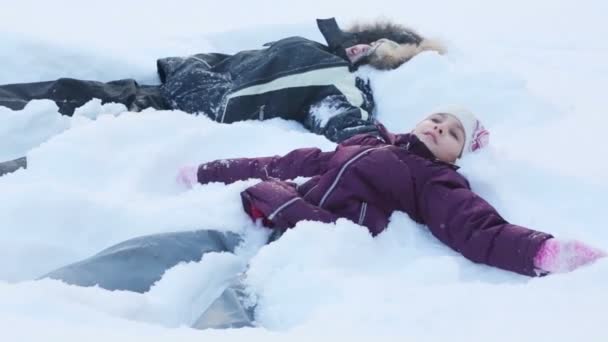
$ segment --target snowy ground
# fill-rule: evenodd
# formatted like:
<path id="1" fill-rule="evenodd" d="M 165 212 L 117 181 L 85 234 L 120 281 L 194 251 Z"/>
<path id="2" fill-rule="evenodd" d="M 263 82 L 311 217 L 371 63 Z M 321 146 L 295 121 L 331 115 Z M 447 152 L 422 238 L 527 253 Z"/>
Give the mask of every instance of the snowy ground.
<path id="1" fill-rule="evenodd" d="M 147 293 L 110 292 L 97 288 L 81 288 L 35 278 L 61 265 L 87 257 L 112 244 L 138 235 L 201 228 L 256 232 L 240 207 L 239 192 L 254 180 L 226 186 L 211 184 L 184 191 L 173 182 L 178 166 L 221 158 L 282 154 L 299 147 L 316 146 L 331 150 L 333 144 L 304 130 L 295 123 L 280 120 L 219 125 L 207 119 L 176 112 L 122 113 L 122 107 L 91 102 L 72 118 L 60 117 L 53 102 L 37 101 L 18 113 L 0 107 L 0 161 L 28 154 L 31 168 L 0 178 L 0 336 L 3 341 L 97 341 L 304 340 L 316 337 L 405 339 L 415 341 L 606 340 L 605 308 L 608 303 L 608 260 L 569 274 L 531 279 L 468 262 L 438 242 L 401 212 L 394 215 L 388 230 L 373 240 L 361 227 L 344 220 L 332 225 L 306 222 L 262 250 L 252 259 L 246 282 L 258 296 L 257 318 L 261 328 L 224 331 L 199 331 L 186 327 L 197 310 L 195 302 L 242 262 L 242 257 L 215 253 L 197 263 L 175 266 Z M 460 162 L 473 187 L 510 221 L 568 238 L 577 238 L 608 250 L 608 231 L 602 214 L 608 189 L 605 131 L 608 122 L 603 91 L 608 87 L 608 26 L 603 22 L 608 6 L 604 1 L 510 1 L 498 4 L 475 0 L 452 2 L 373 1 L 367 4 L 315 0 L 301 3 L 264 1 L 149 1 L 140 3 L 111 0 L 91 3 L 63 0 L 45 2 L 4 0 L 0 17 L 0 84 L 51 79 L 64 76 L 103 80 L 133 77 L 143 83 L 155 83 L 155 58 L 215 50 L 232 52 L 295 33 L 319 40 L 313 18 L 337 16 L 341 22 L 387 14 L 447 43 L 449 55 L 423 54 L 393 72 L 370 72 L 379 107 L 379 117 L 394 131 L 405 131 L 437 104 L 464 103 L 477 113 L 492 132 L 491 148 Z"/>

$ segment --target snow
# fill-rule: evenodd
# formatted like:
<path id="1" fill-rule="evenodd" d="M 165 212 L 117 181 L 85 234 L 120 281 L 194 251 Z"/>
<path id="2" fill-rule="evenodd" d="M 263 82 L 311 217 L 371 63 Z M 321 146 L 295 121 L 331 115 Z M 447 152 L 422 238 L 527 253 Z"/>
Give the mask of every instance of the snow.
<path id="1" fill-rule="evenodd" d="M 0 335 L 3 341 L 34 340 L 56 341 L 161 340 L 307 340 L 311 338 L 398 339 L 421 341 L 606 340 L 605 318 L 607 259 L 568 274 L 532 279 L 469 262 L 434 239 L 426 230 L 401 213 L 394 213 L 388 230 L 374 239 L 355 223 L 343 219 L 334 224 L 302 222 L 276 242 L 259 249 L 260 232 L 243 213 L 238 193 L 256 180 L 229 185 L 211 184 L 185 191 L 174 182 L 178 167 L 221 158 L 283 154 L 295 148 L 313 146 L 332 150 L 334 144 L 292 122 L 277 120 L 222 125 L 176 111 L 149 111 L 126 114 L 121 106 L 92 101 L 70 118 L 59 115 L 51 101 L 34 101 L 19 113 L 0 107 L 0 161 L 28 154 L 29 168 L 0 178 Z M 223 4 L 205 1 L 149 1 L 142 3 L 108 0 L 97 3 L 62 0 L 46 3 L 27 0 L 5 6 L 0 14 L 0 84 L 68 77 L 102 80 L 133 78 L 144 84 L 156 83 L 155 58 L 209 51 L 232 51 L 257 47 L 262 43 L 293 34 L 320 39 L 313 22 L 316 17 L 337 16 L 341 23 L 362 15 L 369 19 L 386 14 L 446 43 L 450 52 L 445 56 L 425 52 L 391 73 L 362 69 L 371 77 L 381 120 L 393 131 L 406 131 L 435 106 L 460 102 L 478 114 L 492 133 L 490 147 L 459 162 L 475 190 L 511 222 L 552 233 L 563 238 L 577 238 L 608 251 L 608 234 L 602 214 L 606 201 L 608 162 L 604 157 L 606 114 L 603 90 L 608 87 L 606 3 L 598 0 L 488 3 L 480 0 L 411 2 L 379 1 L 358 4 L 322 1 L 288 2 L 234 0 Z M 112 244 L 140 235 L 203 228 L 247 233 L 251 246 L 236 255 L 212 253 L 198 263 L 181 264 L 170 270 L 149 292 L 142 294 L 72 286 L 36 278 L 57 267 L 85 258 Z M 187 328 L 198 311 L 251 258 L 245 281 L 258 300 L 256 316 L 260 327 L 220 331 L 201 331 Z"/>
<path id="2" fill-rule="evenodd" d="M 340 108 L 339 96 L 330 96 L 325 99 L 319 103 L 312 106 L 310 112 L 315 120 L 317 125 L 320 127 L 325 127 L 330 118 L 340 113 L 339 112 L 344 109 Z"/>

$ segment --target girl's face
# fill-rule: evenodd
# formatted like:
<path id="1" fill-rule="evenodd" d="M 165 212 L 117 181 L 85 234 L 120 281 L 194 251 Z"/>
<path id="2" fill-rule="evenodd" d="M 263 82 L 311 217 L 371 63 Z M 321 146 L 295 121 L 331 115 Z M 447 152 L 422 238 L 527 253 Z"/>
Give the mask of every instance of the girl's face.
<path id="1" fill-rule="evenodd" d="M 465 131 L 460 121 L 454 116 L 450 114 L 440 113 L 431 115 L 416 125 L 412 133 L 427 146 L 436 158 L 444 162 L 453 163 L 462 153 L 465 141 Z"/>
<path id="2" fill-rule="evenodd" d="M 391 55 L 398 55 L 397 49 L 401 48 L 399 44 L 389 39 L 383 38 L 369 44 L 360 44 L 350 47 L 345 50 L 348 57 L 352 64 L 355 64 L 364 58 L 368 59 L 366 64 L 374 66 L 377 64 L 382 64 L 381 59 L 390 58 Z"/>
<path id="3" fill-rule="evenodd" d="M 367 57 L 373 50 L 372 51 L 372 46 L 367 44 L 359 44 L 345 49 L 347 56 L 352 64 L 356 63 L 362 59 Z"/>

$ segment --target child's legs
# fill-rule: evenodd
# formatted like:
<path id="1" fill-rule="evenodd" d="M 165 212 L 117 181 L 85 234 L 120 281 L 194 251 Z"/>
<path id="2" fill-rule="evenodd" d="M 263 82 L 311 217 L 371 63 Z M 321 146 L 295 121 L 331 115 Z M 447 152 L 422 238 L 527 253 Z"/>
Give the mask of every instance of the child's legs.
<path id="1" fill-rule="evenodd" d="M 241 237 L 234 233 L 209 230 L 200 230 L 196 231 L 168 233 L 145 236 L 128 240 L 108 248 L 89 258 L 60 268 L 47 274 L 43 277 L 61 280 L 69 284 L 84 286 L 92 286 L 96 285 L 109 290 L 127 290 L 142 293 L 148 291 L 153 284 L 160 279 L 165 271 L 181 262 L 200 261 L 204 253 L 211 252 L 232 252 L 241 241 Z"/>
<path id="2" fill-rule="evenodd" d="M 169 109 L 160 95 L 158 86 L 140 86 L 135 80 L 129 79 L 119 80 L 106 83 L 68 78 L 62 78 L 54 81 L 0 85 L 0 105 L 16 110 L 22 110 L 29 101 L 37 99 L 48 99 L 54 101 L 57 105 L 61 114 L 72 116 L 75 109 L 83 105 L 95 97 L 105 103 L 111 102 L 124 104 L 129 110 L 138 111 L 150 107 L 158 109 Z"/>
<path id="3" fill-rule="evenodd" d="M 250 305 L 245 305 L 247 296 L 244 288 L 243 283 L 238 280 L 225 289 L 220 296 L 211 303 L 193 323 L 191 327 L 197 329 L 214 329 L 237 328 L 254 326 L 254 313 L 255 307 Z"/>

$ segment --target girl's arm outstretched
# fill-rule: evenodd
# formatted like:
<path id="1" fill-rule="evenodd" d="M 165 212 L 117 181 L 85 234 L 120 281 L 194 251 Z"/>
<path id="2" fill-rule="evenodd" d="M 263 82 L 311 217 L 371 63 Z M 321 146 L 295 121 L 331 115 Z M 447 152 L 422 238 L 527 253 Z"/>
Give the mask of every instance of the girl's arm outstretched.
<path id="1" fill-rule="evenodd" d="M 222 159 L 202 164 L 197 167 L 188 166 L 181 168 L 178 174 L 178 182 L 183 183 L 190 186 L 197 182 L 203 184 L 214 182 L 220 182 L 228 184 L 241 180 L 245 180 L 251 178 L 266 179 L 275 178 L 283 180 L 292 179 L 300 176 L 309 177 L 322 173 L 328 160 L 334 152 L 323 152 L 317 148 L 302 148 L 290 152 L 284 156 L 280 156 L 253 158 Z"/>
<path id="2" fill-rule="evenodd" d="M 472 261 L 531 276 L 536 276 L 549 273 L 570 271 L 580 266 L 591 262 L 606 255 L 603 252 L 576 241 L 560 241 L 549 234 L 508 223 L 490 204 L 470 190 L 464 178 L 454 176 L 452 172 L 441 171 L 425 185 L 420 194 L 420 209 L 421 215 L 431 231 L 437 238 Z"/>

